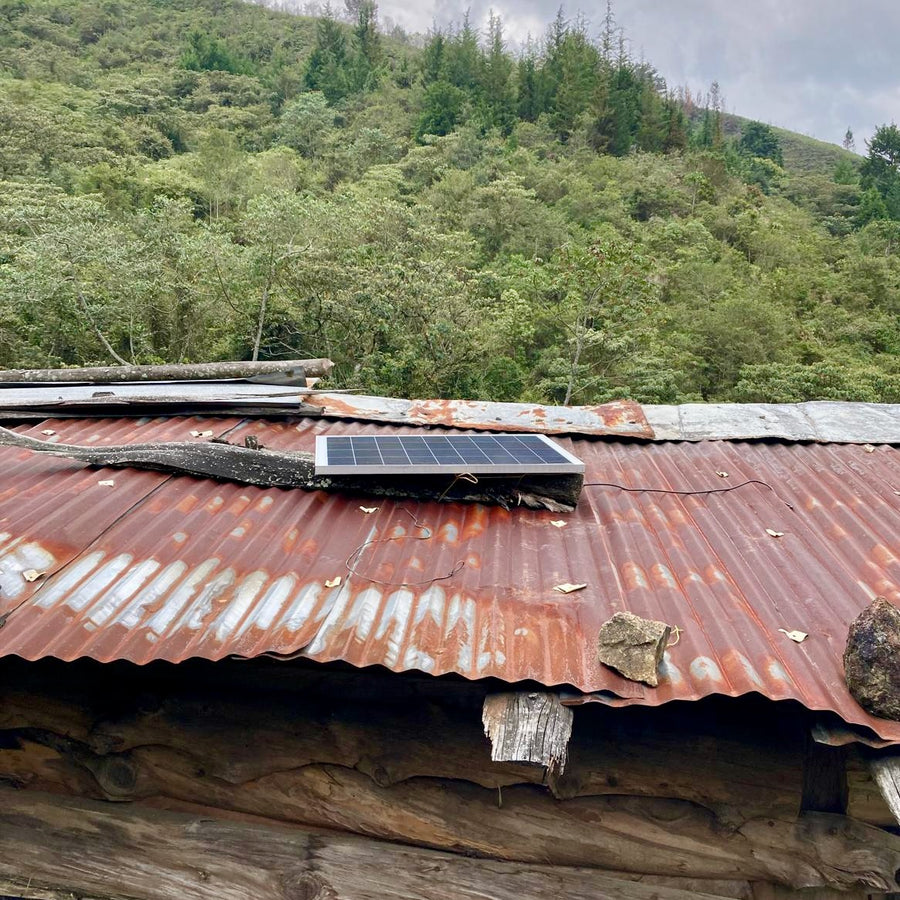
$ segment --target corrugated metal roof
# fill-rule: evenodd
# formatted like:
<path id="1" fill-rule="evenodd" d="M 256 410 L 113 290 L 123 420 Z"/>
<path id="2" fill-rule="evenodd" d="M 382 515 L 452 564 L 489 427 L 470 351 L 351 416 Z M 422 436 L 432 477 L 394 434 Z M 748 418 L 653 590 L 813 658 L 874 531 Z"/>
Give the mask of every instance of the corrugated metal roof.
<path id="1" fill-rule="evenodd" d="M 881 443 L 900 444 L 900 404 L 884 404 L 826 401 L 814 401 L 797 404 L 686 404 L 678 406 L 643 405 L 643 410 L 657 440 L 719 440 L 774 439 L 844 443 Z"/>
<path id="2" fill-rule="evenodd" d="M 577 511 L 568 515 L 451 504 L 402 503 L 242 486 L 133 470 L 95 470 L 16 448 L 0 448 L 0 616 L 0 654 L 143 662 L 272 653 L 428 672 L 564 685 L 647 704 L 757 691 L 773 699 L 794 699 L 900 742 L 900 725 L 871 718 L 853 701 L 843 683 L 841 659 L 848 624 L 876 594 L 900 604 L 900 450 L 885 446 L 725 442 L 657 443 L 561 439 L 561 444 L 586 461 L 586 486 Z M 269 448 L 312 450 L 317 433 L 398 433 L 412 429 L 315 419 L 286 423 L 215 419 L 170 418 L 149 420 L 58 420 L 26 429 L 36 437 L 49 428 L 64 442 L 109 444 L 190 438 L 190 430 L 211 430 L 238 441 L 253 433 Z M 600 625 L 619 609 L 679 626 L 681 640 L 669 649 L 658 689 L 631 683 L 597 663 L 594 645 Z M 720 494 L 688 496 L 625 492 L 590 482 L 686 491 L 729 486 L 750 479 L 767 481 Z M 566 596 L 552 589 L 562 582 L 587 582 L 588 588 Z M 807 641 L 794 644 L 779 629 L 807 631 Z M 348 575 L 346 560 L 367 541 L 358 558 L 356 575 Z M 29 568 L 46 574 L 32 583 L 22 577 Z"/>

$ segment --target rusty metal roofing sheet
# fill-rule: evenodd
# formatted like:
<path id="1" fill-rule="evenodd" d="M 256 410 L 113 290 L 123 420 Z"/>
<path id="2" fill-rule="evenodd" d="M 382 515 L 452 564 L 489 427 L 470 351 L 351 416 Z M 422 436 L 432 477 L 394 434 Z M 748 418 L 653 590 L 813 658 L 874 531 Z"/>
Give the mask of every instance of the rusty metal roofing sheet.
<path id="1" fill-rule="evenodd" d="M 491 431 L 524 431 L 551 434 L 574 434 L 652 439 L 654 435 L 639 404 L 626 400 L 614 401 L 598 406 L 551 406 L 532 404 L 461 400 L 415 400 L 321 392 L 313 392 L 303 398 L 306 405 L 319 407 L 326 416 L 358 420 L 424 426 L 438 426 Z"/>
<path id="2" fill-rule="evenodd" d="M 653 433 L 639 405 L 630 401 L 616 401 L 598 406 L 569 407 L 462 400 L 412 400 L 320 391 L 281 385 L 227 381 L 196 381 L 83 385 L 52 384 L 0 386 L 0 412 L 11 418 L 20 413 L 30 413 L 29 417 L 63 415 L 110 415 L 142 414 L 142 407 L 152 407 L 157 411 L 171 409 L 176 414 L 193 408 L 220 415 L 251 407 L 258 416 L 270 410 L 273 415 L 301 414 L 400 424 L 455 427 L 483 431 L 523 431 L 556 434 L 576 433 L 584 435 L 653 438 Z"/>
<path id="3" fill-rule="evenodd" d="M 563 685 L 646 704 L 754 692 L 832 712 L 889 740 L 900 741 L 900 725 L 871 718 L 851 699 L 842 680 L 841 657 L 848 624 L 876 594 L 900 604 L 900 452 L 890 446 L 722 442 L 656 443 L 560 439 L 587 464 L 586 485 L 577 511 L 569 515 L 476 506 L 375 502 L 353 497 L 256 488 L 133 470 L 96 470 L 11 447 L 0 451 L 0 654 L 145 662 L 273 653 L 403 669 Z M 253 433 L 268 447 L 312 450 L 316 434 L 405 432 L 392 426 L 305 419 L 295 424 L 223 419 L 58 420 L 27 429 L 37 437 L 47 428 L 68 443 L 108 443 L 189 438 L 190 430 L 212 430 L 237 441 Z M 596 662 L 595 643 L 600 624 L 620 609 L 680 627 L 680 641 L 668 650 L 658 689 L 628 682 Z M 767 481 L 712 495 L 627 492 L 592 482 L 680 491 L 734 486 L 748 479 Z M 586 589 L 566 596 L 552 589 L 561 582 L 587 583 Z M 780 628 L 808 632 L 804 643 L 789 641 Z M 44 574 L 31 583 L 22 576 L 29 568 Z M 346 562 L 360 547 L 353 575 Z"/>

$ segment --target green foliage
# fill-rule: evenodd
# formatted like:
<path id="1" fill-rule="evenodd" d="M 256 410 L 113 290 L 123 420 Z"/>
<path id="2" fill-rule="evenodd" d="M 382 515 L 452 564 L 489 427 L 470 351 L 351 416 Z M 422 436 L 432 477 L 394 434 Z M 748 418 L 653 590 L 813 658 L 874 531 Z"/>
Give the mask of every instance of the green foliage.
<path id="1" fill-rule="evenodd" d="M 860 399 L 897 401 L 900 371 L 900 257 L 895 128 L 878 129 L 865 161 L 844 150 L 725 115 L 715 90 L 699 105 L 677 99 L 648 64 L 631 59 L 610 20 L 596 42 L 584 22 L 557 15 L 543 43 L 515 56 L 506 49 L 501 19 L 491 16 L 484 36 L 470 22 L 429 36 L 421 52 L 400 34 L 380 34 L 373 2 L 351 0 L 348 22 L 286 15 L 234 0 L 96 5 L 44 0 L 14 5 L 4 21 L 0 62 L 0 365 L 84 364 L 120 358 L 137 362 L 330 355 L 335 361 L 334 385 L 388 394 L 594 403 L 627 395 L 641 401 Z"/>
<path id="2" fill-rule="evenodd" d="M 444 136 L 452 132 L 461 121 L 466 95 L 461 89 L 447 81 L 441 80 L 430 83 L 425 91 L 423 106 L 416 129 L 416 137 L 420 140 L 426 135 Z"/>
<path id="3" fill-rule="evenodd" d="M 741 137 L 738 143 L 738 147 L 741 153 L 750 158 L 768 159 L 777 164 L 780 168 L 784 168 L 784 158 L 780 142 L 777 136 L 770 126 L 756 121 L 750 121 L 743 127 Z"/>
<path id="4" fill-rule="evenodd" d="M 232 51 L 222 42 L 211 36 L 200 31 L 193 31 L 189 37 L 188 45 L 181 58 L 180 63 L 183 68 L 196 71 L 222 71 L 234 74 L 253 74 L 252 68 L 249 61 Z"/>
<path id="5" fill-rule="evenodd" d="M 327 13 L 318 20 L 315 45 L 310 55 L 304 79 L 307 90 L 321 92 L 330 103 L 334 103 L 344 97 L 350 91 L 351 61 L 347 47 L 347 40 L 343 27 Z"/>
<path id="6" fill-rule="evenodd" d="M 869 221 L 873 218 L 891 218 L 900 221 L 900 130 L 894 123 L 878 127 L 871 141 L 867 141 L 868 154 L 860 169 L 861 183 L 864 189 L 877 192 L 883 203 L 884 210 L 874 208 L 873 202 L 868 204 L 871 216 L 863 221 Z"/>
<path id="7" fill-rule="evenodd" d="M 334 113 L 328 106 L 328 101 L 323 93 L 315 91 L 301 95 L 283 108 L 278 127 L 278 138 L 279 142 L 296 150 L 306 157 L 313 157 L 322 149 L 333 126 Z"/>

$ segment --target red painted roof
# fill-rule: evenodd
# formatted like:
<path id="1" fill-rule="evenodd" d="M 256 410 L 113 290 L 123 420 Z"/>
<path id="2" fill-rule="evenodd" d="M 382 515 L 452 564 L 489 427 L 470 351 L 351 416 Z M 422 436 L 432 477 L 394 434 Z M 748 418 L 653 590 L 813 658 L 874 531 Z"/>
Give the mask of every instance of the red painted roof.
<path id="1" fill-rule="evenodd" d="M 126 469 L 99 470 L 15 448 L 0 448 L 0 616 L 0 655 L 148 661 L 272 653 L 428 672 L 563 685 L 653 705 L 677 699 L 758 692 L 772 699 L 793 699 L 900 742 L 900 724 L 871 718 L 852 700 L 843 682 L 841 660 L 848 624 L 878 594 L 900 604 L 900 451 L 890 446 L 713 441 L 658 443 L 585 439 L 559 440 L 587 465 L 586 481 L 678 490 L 727 487 L 752 478 L 765 481 L 722 494 L 682 496 L 586 485 L 577 511 L 569 515 L 452 504 L 423 504 L 249 487 Z M 50 428 L 66 443 L 101 444 L 190 439 L 190 430 L 211 431 L 238 441 L 253 433 L 268 447 L 312 450 L 316 434 L 415 432 L 415 428 L 304 418 L 296 424 L 183 417 L 148 420 L 52 420 L 23 430 L 37 437 Z M 681 629 L 679 642 L 668 649 L 661 684 L 655 689 L 629 682 L 596 662 L 595 644 L 600 625 L 619 609 L 667 622 Z M 587 583 L 585 590 L 565 595 L 552 589 L 563 582 Z M 808 632 L 804 643 L 792 642 L 781 630 Z M 351 575 L 346 561 L 368 540 L 360 554 Z M 45 574 L 31 583 L 22 576 L 30 569 Z"/>

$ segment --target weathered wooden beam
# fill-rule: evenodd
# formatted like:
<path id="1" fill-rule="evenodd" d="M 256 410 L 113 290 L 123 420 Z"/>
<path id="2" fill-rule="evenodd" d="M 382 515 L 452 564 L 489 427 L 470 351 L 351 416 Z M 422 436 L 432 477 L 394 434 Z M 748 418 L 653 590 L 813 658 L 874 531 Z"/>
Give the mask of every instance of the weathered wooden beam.
<path id="1" fill-rule="evenodd" d="M 900 838 L 839 816 L 809 812 L 794 820 L 755 818 L 733 828 L 704 808 L 685 801 L 623 796 L 584 797 L 566 801 L 554 801 L 543 788 L 519 785 L 492 791 L 464 782 L 418 777 L 384 788 L 362 772 L 334 765 L 307 765 L 235 784 L 210 776 L 197 758 L 156 745 L 139 747 L 126 753 L 99 755 L 72 741 L 34 734 L 41 747 L 23 746 L 22 755 L 38 753 L 37 761 L 19 758 L 23 768 L 38 771 L 33 781 L 21 777 L 16 783 L 47 790 L 56 779 L 64 792 L 123 800 L 194 804 L 310 827 L 342 830 L 427 847 L 511 861 L 613 869 L 654 875 L 726 880 L 771 881 L 791 886 L 890 889 L 900 864 Z M 46 749 L 58 754 L 54 760 L 46 755 Z"/>
<path id="2" fill-rule="evenodd" d="M 10 369 L 0 370 L 0 383 L 63 383 L 84 382 L 102 384 L 129 382 L 206 380 L 244 378 L 264 380 L 266 376 L 277 376 L 276 383 L 285 383 L 285 378 L 300 380 L 310 377 L 323 377 L 328 375 L 334 364 L 328 358 L 255 362 L 244 361 L 207 363 L 43 369 Z"/>
<path id="3" fill-rule="evenodd" d="M 520 505 L 557 511 L 572 511 L 576 506 L 583 482 L 582 474 L 488 478 L 483 476 L 476 485 L 459 476 L 410 475 L 346 476 L 316 475 L 313 455 L 305 452 L 251 449 L 222 442 L 173 442 L 94 447 L 44 441 L 0 427 L 0 445 L 14 446 L 80 461 L 92 466 L 146 469 L 260 486 L 346 493 L 360 493 L 373 496 L 422 500 L 474 502 L 512 507 Z"/>
<path id="4" fill-rule="evenodd" d="M 797 890 L 769 883 L 754 883 L 750 900 L 876 900 L 877 895 L 873 895 L 866 890 L 859 890 L 847 891 L 828 888 L 818 888 Z"/>
<path id="5" fill-rule="evenodd" d="M 717 896 L 617 879 L 594 870 L 480 860 L 355 837 L 218 820 L 205 815 L 189 815 L 131 805 L 115 805 L 0 789 L 0 889 L 13 893 L 17 885 L 103 897 L 127 897 L 136 900 L 242 900 L 259 897 L 274 900 L 432 900 L 437 896 L 451 900 L 514 900 L 564 897 L 575 900 L 713 900 Z"/>
<path id="6" fill-rule="evenodd" d="M 900 825 L 900 755 L 880 755 L 871 757 L 868 762 L 869 767 L 872 777 L 897 824 Z"/>
<path id="7" fill-rule="evenodd" d="M 777 746 L 756 740 L 753 729 L 727 736 L 713 732 L 689 710 L 677 715 L 665 709 L 606 710 L 595 706 L 577 709 L 578 724 L 569 743 L 569 758 L 565 773 L 548 779 L 541 766 L 491 761 L 491 747 L 476 716 L 484 696 L 477 685 L 462 686 L 473 694 L 454 692 L 439 704 L 437 694 L 416 694 L 416 683 L 369 676 L 365 683 L 353 673 L 293 672 L 284 667 L 266 669 L 269 686 L 281 685 L 282 691 L 249 691 L 246 682 L 226 679 L 235 669 L 217 663 L 220 683 L 216 689 L 199 684 L 202 673 L 192 666 L 187 681 L 196 687 L 158 685 L 142 676 L 130 689 L 142 699 L 140 708 L 119 705 L 113 713 L 95 704 L 108 692 L 89 681 L 79 687 L 75 678 L 59 679 L 55 665 L 46 670 L 49 683 L 26 689 L 28 669 L 7 665 L 8 675 L 0 678 L 0 728 L 11 734 L 28 728 L 76 739 L 96 754 L 123 753 L 152 743 L 188 754 L 210 775 L 234 784 L 317 762 L 358 769 L 384 787 L 421 776 L 472 782 L 486 788 L 545 783 L 558 799 L 613 794 L 681 798 L 707 807 L 733 822 L 763 814 L 790 819 L 800 811 L 802 771 L 801 730 L 798 726 L 796 747 L 784 732 Z M 454 684 L 432 680 L 418 689 L 452 689 Z M 254 664 L 247 662 L 240 673 L 252 674 Z M 245 738 L 249 730 L 258 738 L 250 745 Z M 296 693 L 284 690 L 292 682 Z"/>
<path id="8" fill-rule="evenodd" d="M 485 733 L 490 739 L 492 747 L 491 759 L 496 762 L 529 763 L 539 765 L 554 773 L 562 773 L 565 768 L 573 720 L 572 710 L 562 705 L 557 694 L 540 692 L 505 692 L 485 697 L 482 716 Z"/>

